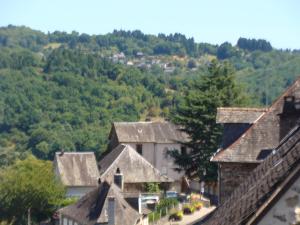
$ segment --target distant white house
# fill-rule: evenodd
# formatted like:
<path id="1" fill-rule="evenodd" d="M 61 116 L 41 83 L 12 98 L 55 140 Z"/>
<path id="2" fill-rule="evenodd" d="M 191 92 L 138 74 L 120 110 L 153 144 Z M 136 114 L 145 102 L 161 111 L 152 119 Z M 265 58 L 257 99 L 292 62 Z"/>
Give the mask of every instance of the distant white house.
<path id="1" fill-rule="evenodd" d="M 66 195 L 69 197 L 81 197 L 92 190 L 98 186 L 99 173 L 95 156 L 93 152 L 57 152 L 55 156 L 54 163 L 54 167 L 56 176 L 60 179 L 67 189 Z"/>
<path id="2" fill-rule="evenodd" d="M 112 126 L 109 137 L 109 152 L 120 144 L 125 144 L 130 146 L 134 149 L 156 168 L 163 174 L 173 179 L 177 185 L 174 185 L 179 192 L 184 181 L 184 172 L 179 172 L 175 170 L 178 166 L 174 162 L 173 158 L 167 153 L 170 151 L 177 150 L 187 154 L 187 149 L 178 142 L 184 142 L 188 140 L 187 134 L 179 130 L 177 126 L 169 122 L 114 122 Z"/>

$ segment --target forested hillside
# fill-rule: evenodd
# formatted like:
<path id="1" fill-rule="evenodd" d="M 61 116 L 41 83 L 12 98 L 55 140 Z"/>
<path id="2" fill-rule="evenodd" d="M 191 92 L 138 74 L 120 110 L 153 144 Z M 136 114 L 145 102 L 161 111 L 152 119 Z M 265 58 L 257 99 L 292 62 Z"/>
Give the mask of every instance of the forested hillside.
<path id="1" fill-rule="evenodd" d="M 30 152 L 42 159 L 52 159 L 54 152 L 63 149 L 67 151 L 95 151 L 99 157 L 106 148 L 108 132 L 112 121 L 131 121 L 144 120 L 148 117 L 167 117 L 171 108 L 177 105 L 185 91 L 189 89 L 194 80 L 206 75 L 208 66 L 213 59 L 229 61 L 236 70 L 237 79 L 253 97 L 252 105 L 261 105 L 270 104 L 300 73 L 300 51 L 282 50 L 274 49 L 268 41 L 242 38 L 234 45 L 226 42 L 219 46 L 205 43 L 196 43 L 193 38 L 186 38 L 183 34 L 160 35 L 156 36 L 144 34 L 140 31 L 117 31 L 104 35 L 90 35 L 76 33 L 55 32 L 46 34 L 26 27 L 7 26 L 0 29 L 0 166 L 5 166 L 18 157 L 22 157 Z"/>

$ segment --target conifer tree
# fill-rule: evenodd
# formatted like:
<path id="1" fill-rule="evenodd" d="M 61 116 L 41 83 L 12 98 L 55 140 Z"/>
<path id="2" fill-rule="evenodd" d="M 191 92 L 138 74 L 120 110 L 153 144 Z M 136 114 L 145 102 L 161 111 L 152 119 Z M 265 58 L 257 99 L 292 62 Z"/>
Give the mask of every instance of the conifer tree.
<path id="1" fill-rule="evenodd" d="M 176 124 L 180 126 L 182 130 L 190 136 L 190 141 L 181 144 L 192 150 L 186 154 L 185 152 L 173 151 L 170 153 L 175 159 L 175 163 L 179 166 L 179 170 L 184 170 L 189 177 L 197 176 L 204 180 L 215 180 L 217 175 L 217 169 L 215 164 L 210 162 L 210 159 L 217 150 L 221 140 L 222 128 L 219 124 L 216 124 L 217 107 L 240 106 L 246 104 L 248 97 L 241 92 L 241 87 L 236 84 L 234 78 L 234 69 L 226 62 L 221 64 L 216 61 L 213 61 L 210 66 L 208 75 L 199 76 L 199 79 L 193 84 L 191 89 L 186 92 L 182 103 L 171 113 L 171 120 Z"/>

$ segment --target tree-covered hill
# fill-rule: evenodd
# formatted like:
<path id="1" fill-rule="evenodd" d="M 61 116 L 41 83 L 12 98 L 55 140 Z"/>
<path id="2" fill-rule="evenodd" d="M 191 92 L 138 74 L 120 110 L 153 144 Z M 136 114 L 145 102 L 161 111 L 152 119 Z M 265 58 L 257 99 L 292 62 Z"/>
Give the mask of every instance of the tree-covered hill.
<path id="1" fill-rule="evenodd" d="M 112 121 L 129 121 L 144 120 L 148 117 L 167 117 L 170 109 L 181 101 L 182 94 L 190 88 L 195 79 L 199 79 L 207 74 L 208 66 L 213 59 L 229 61 L 235 67 L 238 82 L 244 85 L 246 90 L 254 96 L 252 105 L 270 104 L 300 73 L 300 51 L 274 49 L 268 41 L 240 38 L 235 46 L 226 42 L 220 45 L 213 45 L 206 43 L 196 43 L 193 38 L 188 38 L 181 34 L 170 34 L 148 35 L 138 31 L 116 31 L 103 35 L 92 35 L 61 32 L 45 33 L 25 27 L 10 26 L 0 28 L 0 166 L 7 165 L 13 160 L 30 152 L 43 159 L 52 159 L 54 152 L 60 149 L 82 151 L 95 151 L 98 156 L 106 149 L 108 132 Z"/>

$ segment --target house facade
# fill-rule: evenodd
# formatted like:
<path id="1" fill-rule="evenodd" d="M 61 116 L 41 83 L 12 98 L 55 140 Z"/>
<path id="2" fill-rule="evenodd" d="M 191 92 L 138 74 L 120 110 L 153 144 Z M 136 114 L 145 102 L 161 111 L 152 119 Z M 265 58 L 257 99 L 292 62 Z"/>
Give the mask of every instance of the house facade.
<path id="1" fill-rule="evenodd" d="M 109 138 L 109 147 L 108 151 L 110 151 L 120 144 L 125 144 L 130 146 L 142 156 L 163 174 L 175 180 L 177 189 L 179 191 L 180 191 L 183 178 L 185 172 L 178 172 L 174 169 L 178 168 L 168 153 L 170 151 L 177 150 L 186 153 L 187 149 L 178 142 L 184 142 L 188 140 L 188 136 L 182 132 L 173 124 L 169 122 L 113 122 Z"/>
<path id="2" fill-rule="evenodd" d="M 233 108 L 218 108 L 217 122 L 225 125 L 224 126 L 223 141 L 221 147 L 210 161 L 218 163 L 218 173 L 219 201 L 222 205 L 231 194 L 233 191 L 271 152 L 273 148 L 277 146 L 283 138 L 296 124 L 300 117 L 300 80 L 296 80 L 294 84 L 285 91 L 269 108 L 265 109 Z"/>
<path id="3" fill-rule="evenodd" d="M 207 220 L 199 223 L 205 225 L 258 225 L 275 225 L 300 224 L 300 127 L 298 122 L 276 147 L 272 149 L 271 153 L 265 158 L 263 162 L 254 169 L 222 204 L 209 216 Z"/>
<path id="4" fill-rule="evenodd" d="M 58 152 L 55 154 L 54 163 L 53 161 L 56 177 L 61 180 L 61 181 L 66 188 L 66 197 L 81 197 L 92 190 L 98 185 L 99 173 L 97 164 L 95 156 L 93 152 Z"/>
<path id="5" fill-rule="evenodd" d="M 100 179 L 110 182 L 118 183 L 119 188 L 124 192 L 137 193 L 145 192 L 145 184 L 150 183 L 160 183 L 164 189 L 168 190 L 171 187 L 174 180 L 163 174 L 144 158 L 134 149 L 129 145 L 121 144 L 111 151 L 99 162 L 100 174 Z"/>
<path id="6" fill-rule="evenodd" d="M 101 183 L 100 182 L 98 187 L 93 189 L 93 190 L 85 195 L 74 204 L 70 205 L 59 210 L 59 224 L 62 225 L 129 225 L 148 225 L 148 221 L 147 217 L 140 213 L 132 207 L 125 199 L 120 188 L 113 183 L 109 183 L 105 181 Z"/>

